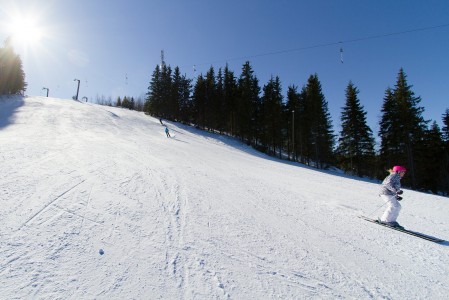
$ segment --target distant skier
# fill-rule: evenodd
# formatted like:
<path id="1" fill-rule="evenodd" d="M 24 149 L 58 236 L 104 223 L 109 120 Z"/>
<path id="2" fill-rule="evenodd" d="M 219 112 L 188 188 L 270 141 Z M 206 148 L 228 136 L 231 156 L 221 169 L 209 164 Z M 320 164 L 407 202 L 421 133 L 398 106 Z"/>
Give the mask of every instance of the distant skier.
<path id="1" fill-rule="evenodd" d="M 168 127 L 166 127 L 165 130 L 166 135 L 169 139 L 171 137 L 169 131 Z"/>
<path id="2" fill-rule="evenodd" d="M 382 183 L 380 195 L 382 199 L 386 202 L 387 206 L 385 211 L 380 219 L 381 222 L 393 227 L 398 227 L 402 228 L 402 226 L 396 221 L 398 216 L 401 209 L 401 206 L 399 202 L 403 198 L 399 196 L 404 192 L 401 189 L 400 179 L 404 176 L 406 172 L 406 168 L 402 166 L 395 166 L 389 170 L 390 174 L 386 177 Z"/>

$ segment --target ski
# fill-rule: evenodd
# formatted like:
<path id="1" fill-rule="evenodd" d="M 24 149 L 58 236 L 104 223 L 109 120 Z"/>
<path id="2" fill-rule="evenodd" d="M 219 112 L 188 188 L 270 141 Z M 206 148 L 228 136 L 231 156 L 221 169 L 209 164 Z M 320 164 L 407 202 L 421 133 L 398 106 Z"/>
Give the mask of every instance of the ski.
<path id="1" fill-rule="evenodd" d="M 409 230 L 402 228 L 393 227 L 386 224 L 382 223 L 377 220 L 363 216 L 358 216 L 361 218 L 365 220 L 382 226 L 401 232 L 420 238 L 437 243 L 442 243 L 446 241 L 435 237 L 434 237 L 421 233 Z"/>

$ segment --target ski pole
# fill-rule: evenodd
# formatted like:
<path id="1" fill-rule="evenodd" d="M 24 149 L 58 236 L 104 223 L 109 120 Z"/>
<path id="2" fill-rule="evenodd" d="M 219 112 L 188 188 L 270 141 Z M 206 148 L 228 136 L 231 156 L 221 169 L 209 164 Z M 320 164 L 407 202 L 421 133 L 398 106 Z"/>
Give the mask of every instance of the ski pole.
<path id="1" fill-rule="evenodd" d="M 389 202 L 391 202 L 391 199 L 390 199 L 383 204 L 377 208 L 372 212 L 368 215 L 370 216 L 375 212 L 379 210 L 381 208 L 386 204 Z"/>
<path id="2" fill-rule="evenodd" d="M 376 212 L 385 205 L 389 202 L 390 202 L 390 200 L 383 203 L 383 204 L 367 215 L 371 216 L 374 212 Z"/>

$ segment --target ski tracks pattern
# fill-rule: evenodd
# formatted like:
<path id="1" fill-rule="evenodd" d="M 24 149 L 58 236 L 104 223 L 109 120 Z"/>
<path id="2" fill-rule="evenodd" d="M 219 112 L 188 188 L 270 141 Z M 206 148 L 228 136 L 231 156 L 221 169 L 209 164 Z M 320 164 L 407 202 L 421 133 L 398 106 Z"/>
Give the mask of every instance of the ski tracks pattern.
<path id="1" fill-rule="evenodd" d="M 185 236 L 188 208 L 188 201 L 179 178 L 175 177 L 172 172 L 158 173 L 153 178 L 153 183 L 156 187 L 157 193 L 157 200 L 159 204 L 163 222 L 163 226 L 165 229 L 165 256 L 164 269 L 168 274 L 168 278 L 172 278 L 173 282 L 168 284 L 173 286 L 178 292 L 177 296 L 183 298 L 188 282 L 189 275 L 186 266 L 186 262 L 188 259 L 188 248 L 185 244 Z"/>
<path id="2" fill-rule="evenodd" d="M 28 218 L 25 222 L 21 224 L 17 230 L 21 230 L 23 227 L 27 225 L 31 222 L 41 214 L 47 210 L 50 206 L 54 204 L 62 197 L 66 194 L 68 193 L 79 185 L 83 183 L 86 180 L 83 180 L 81 181 L 65 191 L 56 197 L 46 204 L 39 210 Z"/>

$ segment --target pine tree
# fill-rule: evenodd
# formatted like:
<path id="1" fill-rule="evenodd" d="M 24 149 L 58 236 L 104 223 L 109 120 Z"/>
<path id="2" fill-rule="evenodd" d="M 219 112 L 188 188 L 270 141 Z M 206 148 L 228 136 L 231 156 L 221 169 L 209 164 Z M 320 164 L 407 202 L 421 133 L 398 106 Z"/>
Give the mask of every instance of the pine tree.
<path id="1" fill-rule="evenodd" d="M 216 122 L 216 128 L 220 133 L 220 134 L 224 132 L 225 128 L 226 118 L 225 107 L 224 84 L 224 80 L 222 68 L 219 68 L 218 75 L 217 73 L 216 83 L 215 98 L 216 98 L 215 102 L 216 108 L 215 106 Z"/>
<path id="2" fill-rule="evenodd" d="M 180 94 L 182 83 L 182 78 L 179 67 L 175 67 L 174 72 L 172 78 L 172 85 L 171 87 L 172 89 L 170 98 L 171 102 L 170 107 L 172 108 L 172 112 L 173 118 L 175 121 L 179 121 L 180 117 Z"/>
<path id="3" fill-rule="evenodd" d="M 192 99 L 192 118 L 197 127 L 204 129 L 206 126 L 206 104 L 207 100 L 206 89 L 206 82 L 201 73 L 197 78 L 197 80 L 194 87 Z"/>
<path id="4" fill-rule="evenodd" d="M 308 113 L 307 94 L 307 87 L 303 86 L 302 90 L 298 95 L 298 107 L 295 113 L 295 129 L 296 127 L 295 133 L 298 143 L 295 143 L 295 146 L 298 152 L 299 150 L 300 161 L 304 164 L 310 165 L 310 149 L 309 151 L 310 145 L 308 142 L 310 139 L 311 129 L 311 119 Z"/>
<path id="5" fill-rule="evenodd" d="M 261 125 L 261 140 L 263 145 L 267 147 L 267 152 L 272 155 L 276 155 L 276 148 L 278 148 L 279 157 L 281 156 L 282 144 L 282 102 L 283 98 L 281 92 L 281 86 L 279 78 L 278 76 L 274 80 L 272 76 L 270 80 L 263 88 L 263 95 L 261 99 L 261 118 L 262 116 Z"/>
<path id="6" fill-rule="evenodd" d="M 442 129 L 442 137 L 443 145 L 444 149 L 441 161 L 440 186 L 439 186 L 441 191 L 442 191 L 447 195 L 449 195 L 449 109 L 446 109 L 445 114 L 443 114 L 443 123 L 444 125 Z"/>
<path id="7" fill-rule="evenodd" d="M 161 87 L 162 85 L 161 92 L 161 104 L 162 102 L 161 111 L 162 117 L 169 120 L 174 120 L 174 110 L 175 112 L 174 103 L 172 89 L 172 71 L 171 67 L 164 64 L 162 64 L 161 69 Z"/>
<path id="8" fill-rule="evenodd" d="M 363 175 L 374 176 L 372 172 L 374 163 L 374 140 L 372 131 L 367 124 L 366 119 L 366 114 L 357 96 L 359 92 L 352 82 L 349 82 L 346 91 L 346 102 L 341 115 L 342 129 L 340 133 L 339 144 L 337 149 L 340 165 L 346 172 L 353 173 L 359 176 L 365 176 Z"/>
<path id="9" fill-rule="evenodd" d="M 442 130 L 442 136 L 443 140 L 447 143 L 449 143 L 449 109 L 446 109 L 446 110 L 442 117 L 443 122 L 444 126 Z"/>
<path id="10" fill-rule="evenodd" d="M 174 77 L 173 83 L 175 87 L 174 89 L 175 97 L 177 100 L 177 105 L 179 110 L 179 114 L 177 118 L 182 122 L 187 123 L 191 123 L 191 80 L 186 77 L 186 75 L 182 75 L 180 78 Z"/>
<path id="11" fill-rule="evenodd" d="M 27 84 L 25 81 L 25 74 L 23 70 L 22 60 L 21 60 L 20 56 L 15 53 L 12 44 L 10 37 L 5 42 L 4 48 L 0 48 L 0 94 L 24 94 L 26 90 Z"/>
<path id="12" fill-rule="evenodd" d="M 215 71 L 212 65 L 209 70 L 206 74 L 205 81 L 205 119 L 206 125 L 209 130 L 214 130 L 217 126 L 217 115 L 216 86 Z"/>
<path id="13" fill-rule="evenodd" d="M 158 65 L 153 72 L 151 80 L 148 89 L 146 101 L 144 107 L 145 112 L 146 112 L 157 117 L 162 117 L 163 95 L 163 88 L 161 80 L 161 69 Z"/>
<path id="14" fill-rule="evenodd" d="M 444 154 L 444 145 L 440 128 L 436 122 L 433 123 L 430 129 L 425 131 L 424 138 L 417 146 L 417 148 L 421 154 L 420 160 L 424 162 L 417 165 L 417 175 L 419 173 L 417 185 L 420 189 L 429 190 L 436 194 L 441 186 L 442 175 L 443 171 L 441 162 L 442 162 Z"/>
<path id="15" fill-rule="evenodd" d="M 321 84 L 316 74 L 309 77 L 306 89 L 306 93 L 304 117 L 306 118 L 308 134 L 306 142 L 309 146 L 307 156 L 312 159 L 317 167 L 322 169 L 328 167 L 333 161 L 333 155 L 334 139 L 330 115 L 328 109 L 328 104 L 322 92 Z"/>
<path id="16" fill-rule="evenodd" d="M 295 162 L 298 156 L 298 149 L 300 149 L 300 139 L 297 137 L 301 135 L 300 134 L 299 128 L 301 114 L 300 107 L 300 96 L 297 90 L 297 86 L 293 85 L 288 87 L 287 94 L 287 102 L 285 107 L 287 116 L 285 118 L 287 121 L 286 125 L 287 129 L 288 141 L 288 145 L 289 153 L 291 152 L 291 159 Z"/>
<path id="17" fill-rule="evenodd" d="M 398 123 L 398 116 L 400 112 L 398 110 L 397 102 L 395 101 L 393 92 L 391 88 L 387 88 L 385 92 L 384 100 L 383 105 L 381 110 L 382 116 L 380 123 L 379 136 L 381 139 L 381 143 L 380 154 L 384 169 L 387 169 L 395 164 L 405 164 L 399 160 L 403 152 L 402 151 L 399 145 L 400 145 L 400 141 L 397 123 Z"/>
<path id="18" fill-rule="evenodd" d="M 419 144 L 423 139 L 427 124 L 422 115 L 424 108 L 418 106 L 422 98 L 416 97 L 407 82 L 405 73 L 401 67 L 398 75 L 395 87 L 388 99 L 384 99 L 384 104 L 382 109 L 383 115 L 380 124 L 379 136 L 382 138 L 381 155 L 384 159 L 384 167 L 387 168 L 394 164 L 402 164 L 407 166 L 409 176 L 405 178 L 404 183 L 416 188 L 417 179 L 416 168 L 416 164 L 421 162 L 419 159 L 420 153 L 415 153 Z"/>
<path id="19" fill-rule="evenodd" d="M 121 107 L 122 106 L 124 108 L 130 109 L 130 101 L 126 95 L 123 99 Z"/>
<path id="20" fill-rule="evenodd" d="M 234 72 L 230 71 L 227 64 L 226 65 L 224 71 L 223 96 L 224 105 L 225 125 L 225 130 L 234 136 L 236 135 L 237 121 L 237 81 L 234 75 Z"/>
<path id="21" fill-rule="evenodd" d="M 406 80 L 406 76 L 402 68 L 401 68 L 395 88 L 395 97 L 398 102 L 401 113 L 399 117 L 401 118 L 400 123 L 403 136 L 404 144 L 406 152 L 407 162 L 409 166 L 412 187 L 416 186 L 417 178 L 415 162 L 418 162 L 419 157 L 415 157 L 415 147 L 418 146 L 423 137 L 428 121 L 423 120 L 422 113 L 424 112 L 424 108 L 418 106 L 421 101 L 421 97 L 415 97 L 413 91 L 411 90 L 412 86 L 408 85 Z"/>
<path id="22" fill-rule="evenodd" d="M 247 61 L 242 68 L 242 72 L 238 81 L 237 112 L 237 133 L 240 138 L 250 144 L 254 141 L 256 125 L 256 112 L 260 103 L 259 95 L 260 91 L 259 83 L 257 77 L 255 76 L 249 61 Z"/>

